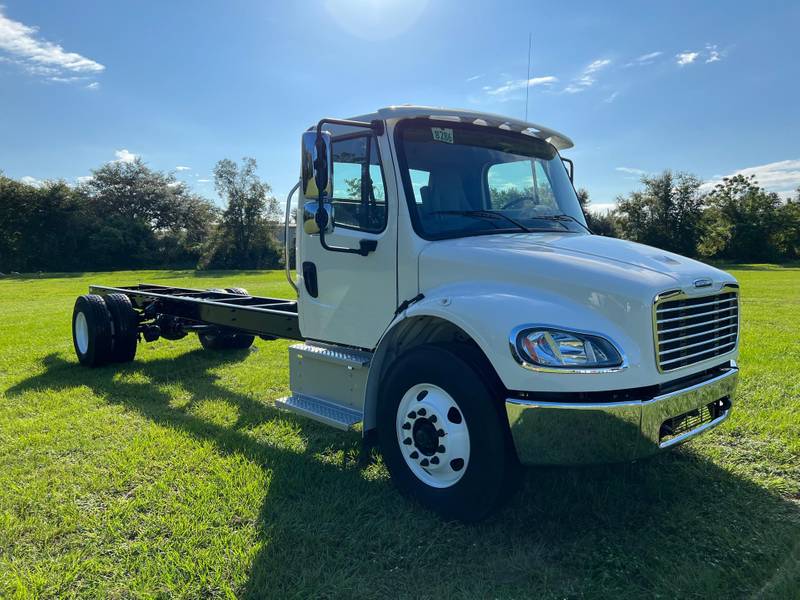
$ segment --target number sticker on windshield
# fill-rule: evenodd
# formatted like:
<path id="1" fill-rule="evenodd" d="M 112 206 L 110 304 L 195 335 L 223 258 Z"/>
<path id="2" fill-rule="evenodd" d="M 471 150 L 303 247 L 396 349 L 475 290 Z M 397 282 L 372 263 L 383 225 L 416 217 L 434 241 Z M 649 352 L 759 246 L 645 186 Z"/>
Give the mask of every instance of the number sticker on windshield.
<path id="1" fill-rule="evenodd" d="M 454 144 L 453 129 L 449 128 L 435 128 L 431 128 L 434 141 L 437 141 L 452 144 Z"/>

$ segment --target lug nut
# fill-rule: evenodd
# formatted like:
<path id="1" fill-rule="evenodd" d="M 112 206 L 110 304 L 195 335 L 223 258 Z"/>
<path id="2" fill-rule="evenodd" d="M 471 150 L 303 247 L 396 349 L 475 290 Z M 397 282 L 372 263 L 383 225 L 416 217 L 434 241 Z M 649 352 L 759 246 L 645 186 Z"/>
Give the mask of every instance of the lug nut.
<path id="1" fill-rule="evenodd" d="M 409 422 L 407 422 L 402 425 L 402 429 L 406 430 L 411 429 L 411 426 Z"/>
<path id="2" fill-rule="evenodd" d="M 440 461 L 438 457 L 436 456 L 434 456 L 430 459 L 430 463 L 433 464 L 439 464 Z"/>
<path id="3" fill-rule="evenodd" d="M 440 437 L 444 437 L 445 435 L 445 433 L 443 429 L 439 429 L 437 432 L 438 436 Z"/>
<path id="4" fill-rule="evenodd" d="M 420 461 L 420 465 L 424 467 L 426 467 L 430 464 L 429 463 L 428 459 L 424 459 Z"/>
<path id="5" fill-rule="evenodd" d="M 416 412 L 421 416 L 425 416 L 426 414 L 426 410 L 425 408 L 421 408 Z"/>
<path id="6" fill-rule="evenodd" d="M 416 414 L 414 411 L 412 411 L 406 416 L 410 419 L 415 419 L 417 415 Z"/>
<path id="7" fill-rule="evenodd" d="M 431 423 L 435 423 L 437 420 L 437 416 L 434 414 L 433 416 L 432 414 L 430 418 L 429 416 L 429 420 Z"/>
<path id="8" fill-rule="evenodd" d="M 420 456 L 419 455 L 417 451 L 413 451 L 410 455 L 410 458 L 415 459 L 416 459 Z"/>
<path id="9" fill-rule="evenodd" d="M 437 452 L 442 453 L 446 452 L 445 451 L 445 447 L 443 445 L 439 445 L 437 449 Z"/>

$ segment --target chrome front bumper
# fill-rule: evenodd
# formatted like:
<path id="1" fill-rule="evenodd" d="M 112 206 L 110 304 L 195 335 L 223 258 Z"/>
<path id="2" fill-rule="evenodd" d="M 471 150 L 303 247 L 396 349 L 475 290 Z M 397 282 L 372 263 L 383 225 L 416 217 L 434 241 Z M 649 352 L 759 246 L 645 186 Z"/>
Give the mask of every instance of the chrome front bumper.
<path id="1" fill-rule="evenodd" d="M 518 399 L 506 399 L 506 409 L 513 439 L 520 461 L 526 464 L 578 464 L 619 462 L 637 459 L 684 442 L 718 425 L 729 416 L 738 377 L 738 368 L 732 365 L 726 371 L 707 381 L 645 400 L 602 403 L 549 402 Z M 664 435 L 667 422 L 676 417 L 696 414 L 692 411 L 702 411 L 714 402 L 714 412 L 709 409 L 708 415 L 713 417 L 696 426 L 669 436 Z M 684 422 L 692 423 L 690 418 Z"/>

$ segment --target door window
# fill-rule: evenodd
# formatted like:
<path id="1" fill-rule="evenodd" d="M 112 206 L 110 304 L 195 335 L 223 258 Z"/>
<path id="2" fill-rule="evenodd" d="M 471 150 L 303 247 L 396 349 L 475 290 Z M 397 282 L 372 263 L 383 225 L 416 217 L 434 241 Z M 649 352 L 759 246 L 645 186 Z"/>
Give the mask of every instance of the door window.
<path id="1" fill-rule="evenodd" d="M 373 135 L 360 135 L 332 141 L 333 169 L 333 183 L 332 202 L 334 206 L 334 222 L 338 226 L 370 232 L 381 232 L 385 228 L 387 216 L 385 185 L 376 140 Z"/>

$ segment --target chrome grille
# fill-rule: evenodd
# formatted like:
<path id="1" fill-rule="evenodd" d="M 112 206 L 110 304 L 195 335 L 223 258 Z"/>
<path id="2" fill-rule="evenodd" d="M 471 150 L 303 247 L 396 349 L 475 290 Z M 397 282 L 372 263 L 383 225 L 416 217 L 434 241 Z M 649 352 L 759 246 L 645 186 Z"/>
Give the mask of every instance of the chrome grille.
<path id="1" fill-rule="evenodd" d="M 658 369 L 663 372 L 670 371 L 694 364 L 727 353 L 735 348 L 738 336 L 738 290 L 733 287 L 725 287 L 717 294 L 699 297 L 688 297 L 679 292 L 662 294 L 657 297 L 654 307 L 655 340 Z"/>

